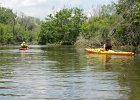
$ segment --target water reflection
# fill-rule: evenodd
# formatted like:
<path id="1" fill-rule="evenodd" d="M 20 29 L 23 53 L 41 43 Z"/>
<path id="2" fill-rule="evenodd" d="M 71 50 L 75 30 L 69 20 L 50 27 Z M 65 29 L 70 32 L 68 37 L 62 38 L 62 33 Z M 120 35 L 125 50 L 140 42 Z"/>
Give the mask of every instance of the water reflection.
<path id="1" fill-rule="evenodd" d="M 84 49 L 67 46 L 56 47 L 52 46 L 32 46 L 32 48 L 26 51 L 21 51 L 16 48 L 7 49 L 3 50 L 0 50 L 0 57 L 1 55 L 0 64 L 0 99 L 3 100 L 44 100 L 50 99 L 51 100 L 76 100 L 74 99 L 83 100 L 136 100 L 136 98 L 140 98 L 136 93 L 140 92 L 139 75 L 140 70 L 139 69 L 139 64 L 140 57 L 132 57 L 114 56 L 98 55 L 88 54 L 84 52 Z"/>
<path id="2" fill-rule="evenodd" d="M 140 64 L 138 59 L 140 59 L 139 55 L 138 57 L 134 56 L 113 56 L 109 55 L 111 56 L 105 55 L 87 54 L 88 63 L 89 65 L 93 65 L 94 62 L 94 66 L 97 66 L 98 65 L 97 69 L 103 71 L 111 72 L 116 73 L 117 77 L 117 80 L 122 89 L 120 92 L 120 94 L 126 94 L 126 95 L 122 97 L 126 97 L 125 100 L 139 100 L 140 98 L 140 96 L 136 94 L 140 92 L 138 87 L 140 86 L 139 81 L 139 77 L 140 75 L 138 74 L 140 71 L 138 67 Z M 121 100 L 124 100 L 124 98 L 121 98 Z"/>
<path id="3" fill-rule="evenodd" d="M 53 67 L 49 67 L 53 69 L 54 68 L 56 71 L 56 68 L 58 72 L 66 72 L 71 71 L 69 72 L 74 71 L 80 71 L 80 69 L 82 69 L 86 63 L 86 62 L 85 58 L 81 57 L 80 55 L 75 48 L 71 47 L 50 47 L 46 49 L 47 51 L 47 56 L 49 60 L 59 62 L 57 63 L 56 63 L 55 67 Z"/>
<path id="4" fill-rule="evenodd" d="M 134 58 L 134 56 L 117 56 L 113 55 L 99 54 L 89 54 L 85 55 L 87 56 L 88 63 L 91 64 L 99 64 L 101 66 L 105 66 L 103 67 L 107 70 L 111 70 L 113 68 L 114 69 L 116 65 L 117 66 L 120 66 L 118 68 L 124 65 L 125 64 L 131 64 L 129 63 L 133 62 Z M 114 67 L 112 67 L 113 65 Z"/>

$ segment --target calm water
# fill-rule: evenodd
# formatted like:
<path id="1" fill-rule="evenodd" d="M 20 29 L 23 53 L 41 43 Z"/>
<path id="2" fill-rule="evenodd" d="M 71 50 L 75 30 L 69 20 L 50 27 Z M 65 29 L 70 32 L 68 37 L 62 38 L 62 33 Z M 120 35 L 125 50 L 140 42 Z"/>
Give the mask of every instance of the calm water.
<path id="1" fill-rule="evenodd" d="M 140 55 L 138 54 L 133 57 L 121 56 L 111 56 L 91 54 L 86 53 L 83 48 L 77 48 L 65 46 L 58 47 L 32 46 L 30 50 L 25 51 L 21 51 L 16 47 L 6 47 L 0 48 L 0 100 L 140 100 Z"/>

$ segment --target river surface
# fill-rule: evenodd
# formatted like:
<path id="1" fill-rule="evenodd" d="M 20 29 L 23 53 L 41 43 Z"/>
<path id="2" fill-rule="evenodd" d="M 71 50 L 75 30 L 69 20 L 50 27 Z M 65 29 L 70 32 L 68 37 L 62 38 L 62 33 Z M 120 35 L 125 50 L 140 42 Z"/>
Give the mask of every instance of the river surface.
<path id="1" fill-rule="evenodd" d="M 36 45 L 31 47 L 31 49 L 24 51 L 18 50 L 18 46 L 12 47 L 0 47 L 0 100 L 140 100 L 140 54 L 136 54 L 135 56 L 109 56 L 103 55 L 91 54 L 87 54 L 83 48 L 76 48 L 69 46 L 40 46 Z"/>

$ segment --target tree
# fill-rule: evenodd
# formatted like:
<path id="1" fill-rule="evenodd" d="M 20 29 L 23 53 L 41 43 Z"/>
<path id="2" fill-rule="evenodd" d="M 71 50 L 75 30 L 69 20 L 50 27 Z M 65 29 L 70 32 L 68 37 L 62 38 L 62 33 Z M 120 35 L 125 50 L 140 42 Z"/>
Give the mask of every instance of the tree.
<path id="1" fill-rule="evenodd" d="M 86 21 L 86 17 L 83 13 L 83 10 L 78 8 L 74 8 L 68 9 L 69 8 L 65 8 L 61 10 L 54 15 L 54 16 L 51 14 L 46 18 L 45 23 L 44 21 L 41 27 L 41 32 L 39 36 L 40 38 L 40 43 L 43 44 L 50 43 L 54 43 L 61 42 L 63 44 L 73 44 L 76 40 L 76 39 L 80 33 L 81 32 L 81 28 L 82 24 Z"/>
<path id="2" fill-rule="evenodd" d="M 117 13 L 122 16 L 123 20 L 121 22 L 120 26 L 117 28 L 116 29 L 117 31 L 115 32 L 120 33 L 118 34 L 124 38 L 122 42 L 126 44 L 129 44 L 134 46 L 138 46 L 140 43 L 140 1 L 138 0 L 119 0 L 119 3 L 116 5 Z M 120 28 L 124 28 L 122 29 L 120 31 Z"/>
<path id="3" fill-rule="evenodd" d="M 13 44 L 23 41 L 23 40 L 29 42 L 35 42 L 35 40 L 37 44 L 38 36 L 38 35 L 40 31 L 40 27 L 41 21 L 39 19 L 32 17 L 28 16 L 24 16 L 22 13 L 22 16 L 16 16 L 18 15 L 11 10 L 11 9 L 3 7 L 0 7 L 0 44 Z"/>
<path id="4" fill-rule="evenodd" d="M 0 7 L 0 23 L 7 24 L 9 24 L 13 19 L 14 18 L 16 17 L 16 13 L 15 15 L 12 10 L 4 7 Z"/>
<path id="5" fill-rule="evenodd" d="M 83 24 L 82 29 L 82 36 L 87 39 L 92 39 L 90 38 L 98 37 L 99 40 L 100 38 L 100 40 L 105 38 L 109 36 L 110 35 L 110 31 L 111 31 L 114 25 L 115 17 L 116 17 L 115 12 L 115 7 L 112 5 L 104 5 L 102 6 L 97 9 L 95 9 L 97 10 L 95 11 L 99 13 L 94 16 L 91 16 L 86 23 Z M 98 10 L 100 11 L 97 11 Z"/>

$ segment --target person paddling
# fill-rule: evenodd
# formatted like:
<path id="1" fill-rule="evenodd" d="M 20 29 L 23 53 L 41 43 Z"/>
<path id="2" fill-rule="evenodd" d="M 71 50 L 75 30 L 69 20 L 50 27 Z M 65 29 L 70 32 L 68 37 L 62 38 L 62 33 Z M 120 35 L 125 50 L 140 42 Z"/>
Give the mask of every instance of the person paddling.
<path id="1" fill-rule="evenodd" d="M 105 41 L 104 45 L 103 43 L 103 51 L 105 51 L 112 50 L 112 46 L 110 38 L 107 38 Z"/>
<path id="2" fill-rule="evenodd" d="M 21 48 L 28 48 L 28 45 L 23 41 L 21 45 Z"/>

